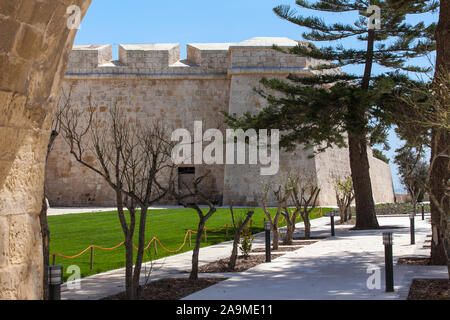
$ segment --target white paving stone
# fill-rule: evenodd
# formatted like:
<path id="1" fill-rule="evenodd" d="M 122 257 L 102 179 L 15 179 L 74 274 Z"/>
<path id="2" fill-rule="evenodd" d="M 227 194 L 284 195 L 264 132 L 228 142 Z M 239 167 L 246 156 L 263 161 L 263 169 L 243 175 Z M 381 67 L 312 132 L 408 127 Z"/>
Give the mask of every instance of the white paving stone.
<path id="1" fill-rule="evenodd" d="M 229 279 L 184 298 L 188 300 L 238 300 L 255 299 L 259 300 L 334 299 L 406 299 L 412 278 L 448 278 L 447 268 L 443 266 L 405 266 L 395 265 L 398 257 L 416 255 L 425 256 L 429 255 L 429 249 L 422 249 L 427 235 L 431 233 L 429 221 L 422 222 L 419 215 L 416 220 L 416 245 L 409 245 L 409 218 L 405 217 L 378 217 L 381 226 L 392 225 L 406 227 L 402 229 L 394 229 L 394 259 L 395 293 L 384 293 L 384 248 L 381 237 L 383 230 L 359 231 L 344 231 L 350 227 L 337 226 L 336 237 L 326 239 L 286 254 L 268 263 L 261 264 L 242 273 L 216 274 L 200 274 L 201 277 L 216 276 L 225 276 Z M 81 290 L 69 290 L 63 285 L 62 299 L 98 299 L 124 291 L 124 268 L 81 279 Z M 168 277 L 185 277 L 190 269 L 192 251 L 154 261 L 151 281 Z M 200 249 L 200 266 L 221 258 L 228 257 L 231 251 L 231 241 Z M 312 220 L 313 236 L 330 235 L 329 217 Z M 369 275 L 366 270 L 373 267 L 381 269 L 381 289 L 369 290 L 366 284 Z M 264 247 L 264 234 L 257 234 L 253 247 Z M 297 232 L 300 236 L 304 230 L 300 222 Z M 146 282 L 144 275 L 140 283 Z M 149 267 L 150 263 L 144 264 Z"/>

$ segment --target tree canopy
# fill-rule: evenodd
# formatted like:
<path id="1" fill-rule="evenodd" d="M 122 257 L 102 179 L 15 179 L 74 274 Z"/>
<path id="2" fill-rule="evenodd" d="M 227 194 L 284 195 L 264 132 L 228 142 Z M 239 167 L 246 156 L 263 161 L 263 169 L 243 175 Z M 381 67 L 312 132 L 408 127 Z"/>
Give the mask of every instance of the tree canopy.
<path id="1" fill-rule="evenodd" d="M 325 0 L 315 1 L 297 0 L 296 5 L 303 11 L 299 12 L 287 4 L 278 6 L 273 11 L 281 18 L 308 30 L 301 34 L 305 40 L 316 42 L 327 42 L 326 46 L 319 47 L 312 43 L 299 42 L 297 46 L 287 49 L 274 46 L 274 50 L 312 58 L 319 62 L 309 66 L 312 75 L 305 77 L 290 74 L 286 79 L 262 79 L 263 90 L 258 91 L 268 102 L 267 106 L 255 114 L 249 112 L 237 117 L 226 113 L 228 125 L 235 128 L 251 128 L 280 129 L 282 133 L 280 145 L 288 150 L 294 149 L 299 143 L 307 147 L 313 147 L 319 152 L 333 146 L 344 147 L 348 143 L 351 169 L 355 192 L 357 222 L 356 227 L 360 229 L 378 227 L 376 220 L 370 179 L 367 146 L 385 142 L 388 129 L 391 123 L 383 107 L 392 105 L 384 102 L 384 98 L 392 102 L 392 92 L 397 80 L 405 78 L 405 72 L 427 72 L 431 69 L 409 64 L 411 59 L 423 56 L 436 49 L 433 37 L 437 26 L 435 22 L 427 25 L 423 22 L 411 23 L 406 22 L 406 16 L 423 14 L 436 10 L 439 6 L 439 1 L 397 0 Z M 336 12 L 344 14 L 357 13 L 359 17 L 352 23 L 328 22 L 321 16 L 304 16 L 305 9 L 323 12 Z M 365 44 L 365 48 L 344 46 L 340 40 L 353 38 Z M 374 63 L 391 69 L 391 73 L 374 76 L 372 71 Z M 341 68 L 350 65 L 363 66 L 361 74 L 342 73 Z M 379 19 L 374 19 L 379 12 Z M 340 21 L 344 20 L 340 14 Z"/>

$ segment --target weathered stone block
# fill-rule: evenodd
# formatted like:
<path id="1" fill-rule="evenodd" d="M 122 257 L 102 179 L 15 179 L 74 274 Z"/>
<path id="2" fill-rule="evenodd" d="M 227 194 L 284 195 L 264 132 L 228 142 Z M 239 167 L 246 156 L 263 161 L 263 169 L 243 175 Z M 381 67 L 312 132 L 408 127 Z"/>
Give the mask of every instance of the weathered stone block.
<path id="1" fill-rule="evenodd" d="M 6 267 L 8 263 L 9 241 L 9 226 L 7 217 L 5 216 L 0 215 L 0 269 Z M 0 170 L 1 168 L 1 163 L 0 165 Z"/>
<path id="2" fill-rule="evenodd" d="M 13 16 L 15 13 L 20 2 L 16 0 L 4 0 L 0 2 L 0 14 L 4 15 L 5 16 Z"/>
<path id="3" fill-rule="evenodd" d="M 0 90 L 0 103 L 3 107 L 3 115 L 0 119 L 0 126 L 7 126 L 9 127 L 13 126 L 22 127 L 27 127 L 28 121 L 23 117 L 25 108 L 26 101 L 26 97 L 22 95 L 16 94 L 12 92 L 5 92 Z"/>
<path id="4" fill-rule="evenodd" d="M 15 50 L 18 55 L 22 58 L 27 60 L 39 58 L 42 53 L 43 36 L 41 32 L 38 31 L 34 28 L 28 25 L 22 24 L 20 31 L 16 37 L 15 46 Z"/>
<path id="5" fill-rule="evenodd" d="M 0 300 L 36 300 L 41 299 L 42 293 L 42 277 L 38 266 L 24 265 L 17 265 L 15 266 L 11 266 L 7 268 L 0 268 Z"/>
<path id="6" fill-rule="evenodd" d="M 25 94 L 28 86 L 28 79 L 26 71 L 30 69 L 31 63 L 14 57 L 10 57 L 5 54 L 0 53 L 0 70 L 2 75 L 0 78 L 0 90 L 18 92 L 16 93 Z M 8 72 L 4 72 L 4 70 L 8 70 Z"/>
<path id="7" fill-rule="evenodd" d="M 9 265 L 22 264 L 31 264 L 35 259 L 36 253 L 42 252 L 41 245 L 40 226 L 37 220 L 32 218 L 27 214 L 20 215 L 13 215 L 9 216 Z"/>
<path id="8" fill-rule="evenodd" d="M 21 24 L 17 22 L 12 19 L 0 16 L 0 53 L 3 52 L 8 52 L 12 49 L 16 35 L 18 32 L 20 25 Z M 7 69 L 0 69 L 0 70 L 4 70 L 2 72 Z"/>
<path id="9" fill-rule="evenodd" d="M 44 28 L 50 22 L 51 16 L 47 14 L 54 8 L 54 4 L 48 1 L 26 0 L 21 0 L 17 15 L 22 22 L 32 25 L 38 28 Z"/>

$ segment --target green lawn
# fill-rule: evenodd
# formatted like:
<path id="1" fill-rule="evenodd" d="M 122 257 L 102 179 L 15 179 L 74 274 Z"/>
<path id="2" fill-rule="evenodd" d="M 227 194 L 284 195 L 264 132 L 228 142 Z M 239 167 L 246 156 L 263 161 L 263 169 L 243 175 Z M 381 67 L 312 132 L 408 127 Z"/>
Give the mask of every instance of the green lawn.
<path id="1" fill-rule="evenodd" d="M 89 213 L 52 216 L 47 217 L 51 234 L 50 253 L 58 253 L 68 256 L 76 255 L 91 245 L 96 245 L 109 248 L 117 245 L 123 241 L 123 234 L 116 212 L 104 212 L 100 213 Z M 196 230 L 198 221 L 198 217 L 195 211 L 191 209 L 165 209 L 163 210 L 152 210 L 148 213 L 146 232 L 146 243 L 148 243 L 155 235 L 168 250 L 176 250 L 182 245 L 187 229 Z M 71 265 L 78 265 L 81 269 L 82 277 L 124 267 L 124 259 L 125 251 L 123 246 L 114 250 L 106 251 L 94 248 L 94 257 L 93 270 L 90 270 L 90 249 L 79 257 L 74 259 L 68 259 L 56 256 L 56 265 L 64 265 L 64 271 Z M 231 217 L 228 209 L 218 209 L 216 213 L 209 219 L 206 225 L 207 229 L 218 230 L 226 224 L 231 224 Z M 213 245 L 227 240 L 231 240 L 232 232 L 230 227 L 228 239 L 226 239 L 226 229 L 216 233 L 208 232 L 206 244 L 202 239 L 202 247 Z M 263 231 L 264 214 L 262 209 L 256 209 L 253 218 L 253 234 Z M 160 258 L 175 254 L 166 252 L 158 244 L 158 254 L 155 258 L 153 243 L 145 255 L 145 261 Z M 187 243 L 179 253 L 193 250 Z M 316 209 L 310 218 L 317 218 L 319 215 Z M 235 209 L 235 211 L 244 213 L 244 209 Z M 192 245 L 195 240 L 195 234 L 192 234 Z M 332 209 L 323 209 L 322 213 L 326 212 Z M 134 238 L 137 245 L 137 233 Z M 64 273 L 64 280 L 69 276 Z M 276 209 L 270 209 L 273 214 Z M 138 229 L 138 225 L 136 225 L 136 234 Z"/>

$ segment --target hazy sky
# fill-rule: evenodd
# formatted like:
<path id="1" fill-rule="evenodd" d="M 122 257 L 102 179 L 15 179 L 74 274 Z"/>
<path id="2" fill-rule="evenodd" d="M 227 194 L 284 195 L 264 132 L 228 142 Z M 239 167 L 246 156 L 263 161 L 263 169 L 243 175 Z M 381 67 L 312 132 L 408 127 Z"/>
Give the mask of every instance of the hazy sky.
<path id="1" fill-rule="evenodd" d="M 289 4 L 299 9 L 293 0 L 229 0 L 225 1 L 209 0 L 167 0 L 163 1 L 149 0 L 94 0 L 83 22 L 75 40 L 75 44 L 115 44 L 114 54 L 117 59 L 117 44 L 152 43 L 180 43 L 181 49 L 181 57 L 185 59 L 186 53 L 185 45 L 189 43 L 228 42 L 239 42 L 254 37 L 286 37 L 296 40 L 302 40 L 302 28 L 279 18 L 273 13 L 272 8 L 280 4 Z M 328 22 L 337 22 L 350 23 L 355 19 L 355 14 L 330 13 L 320 15 Z M 392 158 L 396 148 L 401 145 L 394 132 L 390 132 L 389 141 L 392 148 L 386 153 Z M 393 175 L 394 187 L 397 192 L 404 190 L 399 181 L 396 168 L 391 162 L 391 170 Z M 432 14 L 419 18 L 427 23 L 438 20 L 438 14 Z M 361 74 L 363 70 L 363 65 L 344 69 L 343 71 Z M 343 42 L 343 45 L 362 46 L 354 40 Z M 417 62 L 423 65 L 428 64 L 428 59 L 422 59 Z M 386 70 L 375 67 L 373 72 L 378 73 Z M 410 22 L 414 22 L 418 17 L 412 17 Z M 305 11 L 300 13 L 309 14 L 314 13 Z"/>

